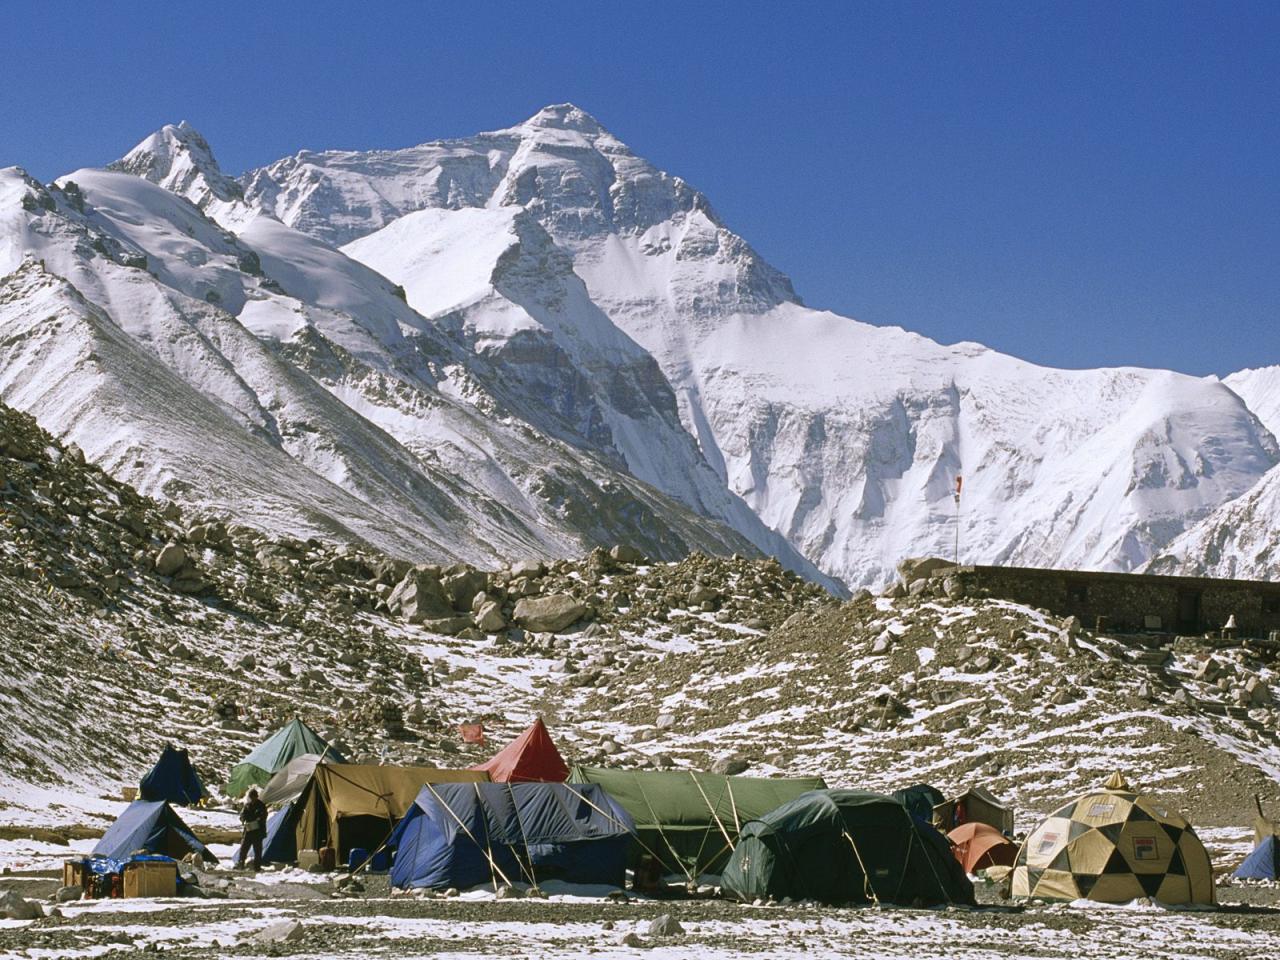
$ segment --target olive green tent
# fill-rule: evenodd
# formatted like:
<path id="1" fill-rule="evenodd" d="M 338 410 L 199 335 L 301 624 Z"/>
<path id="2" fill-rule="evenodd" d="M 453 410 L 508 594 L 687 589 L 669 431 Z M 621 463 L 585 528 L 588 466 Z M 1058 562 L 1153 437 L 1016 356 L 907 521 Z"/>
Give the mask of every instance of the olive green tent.
<path id="1" fill-rule="evenodd" d="M 570 775 L 570 782 L 599 784 L 631 815 L 636 827 L 636 842 L 632 855 L 633 867 L 645 853 L 651 855 L 667 873 L 678 873 L 691 880 L 705 873 L 718 873 L 723 866 L 743 824 L 808 791 L 826 788 L 823 779 L 814 777 L 790 779 L 729 776 L 690 771 L 642 771 L 575 766 Z"/>
<path id="2" fill-rule="evenodd" d="M 273 775 L 295 758 L 304 754 L 320 754 L 326 762 L 344 763 L 345 759 L 331 746 L 300 719 L 295 718 L 252 751 L 243 761 L 232 769 L 226 792 L 231 797 L 241 797 L 252 787 L 265 785 Z"/>
<path id="3" fill-rule="evenodd" d="M 720 879 L 724 891 L 740 899 L 775 898 L 810 899 L 831 904 L 862 902 L 910 904 L 975 903 L 973 887 L 951 852 L 949 842 L 933 828 L 911 816 L 903 804 L 891 797 L 853 790 L 816 790 L 805 794 L 742 827 L 741 836 Z"/>

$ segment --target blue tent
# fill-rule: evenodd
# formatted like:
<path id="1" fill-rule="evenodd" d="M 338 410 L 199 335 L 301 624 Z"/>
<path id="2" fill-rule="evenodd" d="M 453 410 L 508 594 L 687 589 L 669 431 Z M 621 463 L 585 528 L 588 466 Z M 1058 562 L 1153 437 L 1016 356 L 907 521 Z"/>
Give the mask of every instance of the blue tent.
<path id="1" fill-rule="evenodd" d="M 183 805 L 194 805 L 199 803 L 207 793 L 190 762 L 187 750 L 174 748 L 170 745 L 166 745 L 157 763 L 140 782 L 140 798 L 149 801 L 163 801 Z"/>
<path id="2" fill-rule="evenodd" d="M 425 785 L 388 842 L 396 850 L 390 881 L 395 888 L 464 888 L 492 882 L 523 881 L 535 883 L 553 878 L 573 883 L 624 886 L 628 849 L 635 829 L 631 817 L 598 784 L 524 783 L 449 783 Z"/>
<path id="3" fill-rule="evenodd" d="M 1280 880 L 1280 841 L 1275 834 L 1264 837 L 1251 853 L 1233 874 L 1234 878 L 1243 879 Z"/>
<path id="4" fill-rule="evenodd" d="M 192 852 L 199 854 L 204 860 L 216 862 L 217 858 L 196 837 L 167 802 L 136 800 L 123 811 L 92 851 L 92 855 L 122 860 L 141 850 L 180 859 Z"/>
<path id="5" fill-rule="evenodd" d="M 296 802 L 291 802 L 282 808 L 274 812 L 267 821 L 267 831 L 263 844 L 262 863 L 294 863 L 297 859 L 296 826 Z M 238 847 L 232 862 L 237 867 L 243 865 Z"/>
<path id="6" fill-rule="evenodd" d="M 933 813 L 934 807 L 945 802 L 946 798 L 943 794 L 931 785 L 923 783 L 919 783 L 893 792 L 891 796 L 903 804 L 914 818 L 932 827 Z"/>

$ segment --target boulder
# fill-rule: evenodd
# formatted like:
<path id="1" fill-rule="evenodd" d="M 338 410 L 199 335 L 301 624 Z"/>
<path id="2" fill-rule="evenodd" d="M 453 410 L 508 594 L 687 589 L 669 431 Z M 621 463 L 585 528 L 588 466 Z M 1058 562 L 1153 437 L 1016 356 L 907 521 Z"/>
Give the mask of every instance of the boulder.
<path id="1" fill-rule="evenodd" d="M 544 597 L 521 599 L 516 605 L 513 616 L 526 630 L 558 632 L 586 616 L 589 612 L 587 606 L 573 596 L 566 594 L 552 594 Z"/>
<path id="2" fill-rule="evenodd" d="M 686 932 L 680 923 L 669 914 L 662 914 L 651 921 L 648 928 L 648 932 L 651 937 L 661 937 L 679 935 Z"/>
<path id="3" fill-rule="evenodd" d="M 540 560 L 522 560 L 513 564 L 511 568 L 512 580 L 520 578 L 536 579 L 542 577 L 546 571 L 546 565 Z"/>
<path id="4" fill-rule="evenodd" d="M 186 551 L 179 545 L 171 542 L 167 544 L 158 551 L 154 559 L 154 565 L 155 571 L 158 575 L 168 577 L 177 573 L 187 561 Z"/>
<path id="5" fill-rule="evenodd" d="M 302 923 L 296 920 L 285 920 L 270 925 L 256 932 L 250 937 L 251 941 L 259 943 L 273 943 L 297 941 L 305 935 L 305 929 Z"/>
<path id="6" fill-rule="evenodd" d="M 452 605 L 433 570 L 421 568 L 414 568 L 408 572 L 392 592 L 387 602 L 390 610 L 412 623 L 420 623 L 425 620 L 447 618 L 453 615 Z"/>
<path id="7" fill-rule="evenodd" d="M 708 586 L 700 585 L 690 590 L 686 599 L 690 608 L 698 607 L 705 603 L 714 603 L 720 599 L 720 592 Z"/>
<path id="8" fill-rule="evenodd" d="M 0 917 L 15 920 L 38 920 L 44 916 L 42 908 L 38 903 L 26 899 L 14 891 L 6 890 L 0 897 Z"/>
<path id="9" fill-rule="evenodd" d="M 76 885 L 64 886 L 59 887 L 54 896 L 54 901 L 60 903 L 80 900 L 83 894 L 83 887 L 77 883 Z"/>
<path id="10" fill-rule="evenodd" d="M 723 757 L 718 759 L 712 764 L 711 772 L 715 774 L 732 776 L 740 774 L 746 771 L 750 766 L 749 762 L 741 758 L 733 757 Z"/>
<path id="11" fill-rule="evenodd" d="M 909 583 L 917 579 L 928 578 L 941 569 L 955 567 L 954 561 L 936 557 L 928 557 L 924 558 L 906 558 L 899 562 L 897 569 L 903 582 Z"/>
<path id="12" fill-rule="evenodd" d="M 471 618 L 466 616 L 447 616 L 436 619 L 422 619 L 417 621 L 423 629 L 433 633 L 449 636 L 457 636 L 473 625 Z"/>
<path id="13" fill-rule="evenodd" d="M 1207 683 L 1211 683 L 1215 682 L 1222 672 L 1222 665 L 1214 658 L 1208 657 L 1199 664 L 1194 673 L 1194 679 Z"/>
<path id="14" fill-rule="evenodd" d="M 1254 706 L 1269 706 L 1272 701 L 1271 691 L 1266 683 L 1260 677 L 1252 676 L 1245 682 L 1244 691 L 1248 703 Z"/>
<path id="15" fill-rule="evenodd" d="M 487 633 L 495 633 L 502 630 L 506 627 L 506 620 L 502 613 L 501 605 L 494 601 L 488 601 L 479 608 L 475 615 L 475 623 L 478 629 Z"/>
<path id="16" fill-rule="evenodd" d="M 633 546 L 619 544 L 612 547 L 609 551 L 609 556 L 614 560 L 620 563 L 633 564 L 641 564 L 645 562 L 646 558 L 642 552 Z"/>
<path id="17" fill-rule="evenodd" d="M 482 571 L 468 569 L 448 576 L 442 580 L 442 587 L 456 610 L 465 611 L 472 609 L 472 602 L 477 595 L 488 588 L 488 574 Z"/>

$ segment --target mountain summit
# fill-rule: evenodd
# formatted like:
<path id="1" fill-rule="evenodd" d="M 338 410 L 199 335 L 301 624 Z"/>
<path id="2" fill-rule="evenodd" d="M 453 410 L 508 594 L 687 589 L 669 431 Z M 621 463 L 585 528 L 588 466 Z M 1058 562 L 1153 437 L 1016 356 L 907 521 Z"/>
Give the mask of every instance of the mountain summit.
<path id="1" fill-rule="evenodd" d="M 108 169 L 133 174 L 186 198 L 211 215 L 241 205 L 243 190 L 239 183 L 223 174 L 207 141 L 198 131 L 184 120 L 177 125 L 167 124 L 143 140 L 120 159 L 108 165 Z"/>
<path id="2" fill-rule="evenodd" d="M 522 124 L 523 127 L 542 127 L 571 130 L 590 135 L 598 135 L 607 133 L 603 126 L 590 114 L 570 102 L 545 106 Z"/>

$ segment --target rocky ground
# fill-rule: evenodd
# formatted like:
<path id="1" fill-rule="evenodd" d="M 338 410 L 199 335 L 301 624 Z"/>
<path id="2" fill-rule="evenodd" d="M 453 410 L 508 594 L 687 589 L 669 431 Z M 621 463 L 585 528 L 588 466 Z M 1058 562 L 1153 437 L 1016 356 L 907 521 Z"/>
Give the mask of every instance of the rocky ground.
<path id="1" fill-rule="evenodd" d="M 1101 637 L 1040 611 L 962 592 L 924 568 L 904 567 L 904 584 L 842 603 L 765 559 L 693 555 L 678 563 L 652 563 L 624 544 L 572 561 L 520 560 L 498 570 L 438 566 L 320 542 L 271 538 L 218 517 L 195 516 L 137 495 L 40 431 L 31 419 L 0 406 L 0 630 L 6 652 L 0 683 L 0 861 L 30 868 L 39 844 L 90 843 L 120 810 L 120 788 L 136 783 L 167 741 L 186 746 L 214 792 L 248 750 L 294 713 L 333 737 L 356 758 L 458 766 L 476 763 L 541 712 L 570 762 L 824 775 L 831 785 L 889 790 L 924 779 L 949 792 L 979 780 L 1017 805 L 1019 828 L 1117 770 L 1190 816 L 1209 841 L 1221 873 L 1247 852 L 1253 795 L 1279 800 L 1280 718 L 1271 700 L 1276 666 L 1245 647 L 1219 647 L 1200 637 Z M 249 955 L 244 933 L 282 915 L 303 918 L 306 936 L 268 950 L 307 954 L 456 952 L 479 956 L 501 936 L 536 955 L 608 953 L 657 907 L 576 900 L 552 905 L 371 899 L 333 901 L 322 898 L 190 904 L 65 905 L 62 916 L 0 928 L 0 948 L 40 956 L 148 948 L 188 955 Z M 910 955 L 915 929 L 939 956 L 1118 955 L 1135 929 L 1130 913 L 1056 908 L 976 914 L 811 910 L 759 911 L 722 904 L 679 905 L 689 933 L 656 946 L 672 955 L 806 952 Z M 1190 956 L 1248 956 L 1244 942 L 1276 922 L 1273 914 L 1160 915 L 1161 942 L 1142 946 Z M 463 744 L 456 726 L 483 722 L 488 743 Z M 200 813 L 193 822 L 212 836 L 234 822 Z"/>
<path id="2" fill-rule="evenodd" d="M 481 892 L 450 900 L 387 896 L 386 890 L 335 896 L 330 889 L 292 889 L 268 899 L 64 903 L 52 917 L 0 927 L 0 955 L 19 957 L 127 956 L 139 952 L 182 958 L 273 956 L 318 957 L 573 957 L 591 956 L 710 957 L 942 957 L 975 960 L 1030 956 L 1052 958 L 1161 956 L 1175 958 L 1272 957 L 1280 946 L 1274 890 L 1261 903 L 1236 900 L 1219 912 L 1175 912 L 1144 904 L 1122 907 L 988 904 L 978 909 L 821 908 L 810 905 L 751 907 L 723 901 L 619 901 L 553 893 L 551 900 L 497 900 Z"/>

